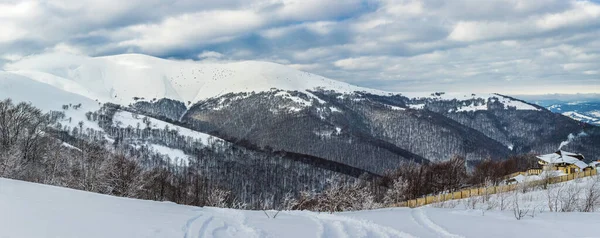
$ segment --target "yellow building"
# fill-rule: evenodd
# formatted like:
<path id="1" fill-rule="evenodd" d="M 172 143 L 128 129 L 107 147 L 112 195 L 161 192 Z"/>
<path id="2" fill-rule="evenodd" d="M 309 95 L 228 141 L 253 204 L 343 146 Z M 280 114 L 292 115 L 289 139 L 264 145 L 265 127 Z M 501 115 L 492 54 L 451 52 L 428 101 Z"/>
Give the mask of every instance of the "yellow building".
<path id="1" fill-rule="evenodd" d="M 589 164 L 590 166 L 590 168 L 598 170 L 600 170 L 600 160 L 596 161 L 595 161 Z"/>
<path id="2" fill-rule="evenodd" d="M 570 174 L 584 171 L 584 169 L 591 167 L 583 161 L 585 159 L 583 155 L 559 150 L 559 151 L 549 154 L 537 156 L 539 160 L 538 163 L 542 165 L 544 170 L 549 171 L 559 170 L 566 174 Z"/>

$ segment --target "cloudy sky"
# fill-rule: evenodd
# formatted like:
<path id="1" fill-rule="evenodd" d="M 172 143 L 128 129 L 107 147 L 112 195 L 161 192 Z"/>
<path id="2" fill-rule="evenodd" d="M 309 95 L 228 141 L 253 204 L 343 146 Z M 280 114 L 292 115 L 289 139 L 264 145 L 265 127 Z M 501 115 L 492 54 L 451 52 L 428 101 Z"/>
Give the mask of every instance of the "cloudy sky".
<path id="1" fill-rule="evenodd" d="M 95 56 L 129 53 L 141 53 L 167 58 L 208 61 L 262 60 L 276 62 L 335 79 L 363 86 L 395 91 L 452 91 L 497 92 L 521 94 L 600 92 L 600 1 L 550 0 L 272 0 L 104 0 L 21 1 L 0 0 L 0 65 L 17 60 L 27 55 L 58 51 Z"/>

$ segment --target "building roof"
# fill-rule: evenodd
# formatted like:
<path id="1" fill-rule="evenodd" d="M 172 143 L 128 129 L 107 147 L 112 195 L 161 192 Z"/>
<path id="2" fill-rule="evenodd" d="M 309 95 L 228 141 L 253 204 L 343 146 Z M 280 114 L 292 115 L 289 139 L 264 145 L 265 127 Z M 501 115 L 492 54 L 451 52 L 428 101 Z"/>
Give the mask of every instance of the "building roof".
<path id="1" fill-rule="evenodd" d="M 582 169 L 583 169 L 589 166 L 589 165 L 582 161 L 584 159 L 583 155 L 559 150 L 559 151 L 549 154 L 537 156 L 539 159 L 544 161 L 548 163 L 556 164 L 560 163 L 573 164 Z"/>
<path id="2" fill-rule="evenodd" d="M 591 162 L 589 165 L 593 167 L 596 167 L 600 165 L 600 161 L 593 161 L 595 162 Z"/>
<path id="3" fill-rule="evenodd" d="M 509 179 L 510 181 L 510 179 L 514 179 L 517 183 L 522 183 L 526 178 L 527 177 L 521 174 L 518 175 Z"/>

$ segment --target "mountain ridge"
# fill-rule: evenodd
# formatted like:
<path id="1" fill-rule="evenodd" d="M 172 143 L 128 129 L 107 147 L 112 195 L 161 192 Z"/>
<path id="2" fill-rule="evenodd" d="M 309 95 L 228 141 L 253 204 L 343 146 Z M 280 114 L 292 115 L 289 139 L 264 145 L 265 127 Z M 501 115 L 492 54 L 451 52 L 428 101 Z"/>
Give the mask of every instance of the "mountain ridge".
<path id="1" fill-rule="evenodd" d="M 167 60 L 138 54 L 132 54 L 98 57 L 47 54 L 45 55 L 33 56 L 5 66 L 5 71 L 31 77 L 39 81 L 104 102 L 112 102 L 126 105 L 135 102 L 134 97 L 149 99 L 156 98 L 167 98 L 192 103 L 229 93 L 268 91 L 272 88 L 294 91 L 305 91 L 309 89 L 321 88 L 347 92 L 360 91 L 368 91 L 372 93 L 385 93 L 385 92 L 356 86 L 294 69 L 275 63 L 255 61 L 248 61 L 219 64 L 208 64 L 196 62 Z M 132 90 L 136 86 L 144 86 L 144 90 Z"/>
<path id="2" fill-rule="evenodd" d="M 28 101 L 59 119 L 53 127 L 57 134 L 85 140 L 100 141 L 105 145 L 123 148 L 149 166 L 165 164 L 190 166 L 249 203 L 254 204 L 265 196 L 275 196 L 279 201 L 290 191 L 299 192 L 303 189 L 318 191 L 323 188 L 324 181 L 338 177 L 349 179 L 377 179 L 407 163 L 433 163 L 457 157 L 465 158 L 465 166 L 472 166 L 486 159 L 501 160 L 523 153 L 551 153 L 568 138 L 585 132 L 586 136 L 574 138 L 564 149 L 585 154 L 587 158 L 594 160 L 600 155 L 600 132 L 598 128 L 572 119 L 519 99 L 499 94 L 432 92 L 394 93 L 354 86 L 276 64 L 259 62 L 242 62 L 219 65 L 167 60 L 141 55 L 124 55 L 97 57 L 44 55 L 31 57 L 6 67 L 8 71 L 0 71 L 0 95 L 19 101 Z"/>
<path id="3" fill-rule="evenodd" d="M 272 99 L 261 113 L 279 117 L 285 114 L 300 115 L 307 110 L 317 119 L 314 123 L 332 126 L 340 133 L 341 128 L 363 121 L 358 136 L 371 134 L 368 116 L 364 113 L 352 114 L 351 123 L 341 127 L 342 121 L 325 122 L 359 108 L 343 106 L 366 102 L 372 107 L 381 104 L 389 111 L 402 114 L 412 110 L 423 110 L 434 112 L 426 116 L 423 111 L 417 117 L 440 117 L 434 123 L 441 123 L 448 118 L 460 123 L 449 127 L 448 123 L 437 125 L 461 132 L 457 138 L 464 137 L 466 129 L 457 127 L 477 128 L 464 121 L 474 117 L 459 117 L 464 114 L 468 115 L 482 111 L 543 111 L 548 109 L 512 97 L 500 94 L 474 94 L 441 92 L 427 93 L 418 92 L 402 93 L 387 92 L 355 86 L 269 62 L 249 61 L 219 64 L 168 60 L 140 54 L 127 54 L 110 56 L 92 57 L 61 54 L 46 54 L 29 57 L 6 66 L 7 74 L 13 74 L 54 87 L 62 91 L 83 96 L 98 103 L 114 103 L 135 108 L 139 111 L 151 115 L 165 116 L 171 120 L 182 121 L 192 124 L 200 122 L 209 126 L 194 128 L 203 132 L 219 133 L 218 122 L 205 121 L 204 118 L 221 118 L 218 120 L 233 120 L 229 117 L 216 116 L 216 112 L 251 99 L 260 104 Z M 511 150 L 514 146 L 509 137 L 497 138 L 492 130 L 483 134 L 495 138 Z M 238 107 L 237 111 L 228 111 L 228 116 L 244 112 L 247 118 L 255 113 Z M 237 128 L 251 133 L 254 124 L 246 128 Z M 190 113 L 191 109 L 203 111 L 202 115 Z M 246 139 L 243 134 L 226 136 Z M 287 125 L 291 122 L 285 119 L 278 124 Z M 382 138 L 375 137 L 365 141 L 377 141 Z M 267 127 L 260 129 L 267 133 L 272 130 Z M 255 124 L 260 125 L 263 120 L 258 119 Z M 486 116 L 492 119 L 499 114 Z M 316 130 L 309 127 L 300 130 Z M 93 110 L 97 110 L 97 105 L 92 105 Z M 502 126 L 495 122 L 500 131 Z M 250 109 L 253 104 L 246 104 Z M 294 151 L 301 154 L 305 151 Z M 340 110 L 340 105 L 346 110 Z M 411 146 L 405 142 L 404 146 Z"/>

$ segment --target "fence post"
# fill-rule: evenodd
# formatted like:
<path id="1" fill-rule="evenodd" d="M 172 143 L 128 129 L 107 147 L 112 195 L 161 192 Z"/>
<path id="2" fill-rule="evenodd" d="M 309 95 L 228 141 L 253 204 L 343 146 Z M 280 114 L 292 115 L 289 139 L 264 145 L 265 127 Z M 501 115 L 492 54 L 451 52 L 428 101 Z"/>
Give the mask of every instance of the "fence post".
<path id="1" fill-rule="evenodd" d="M 516 189 L 517 185 L 515 184 L 511 184 L 509 185 L 500 185 L 489 187 L 468 188 L 446 194 L 441 194 L 430 196 L 423 196 L 422 198 L 418 198 L 401 203 L 397 204 L 400 206 L 405 206 L 413 208 L 420 206 L 434 203 L 467 198 L 474 196 L 481 196 L 488 193 L 492 194 L 496 194 L 511 191 Z M 594 176 L 598 174 L 598 170 L 595 168 L 590 169 L 592 170 L 578 172 L 561 176 L 553 177 L 549 180 L 551 184 L 556 183 L 569 181 L 577 178 L 581 178 L 585 177 Z"/>

